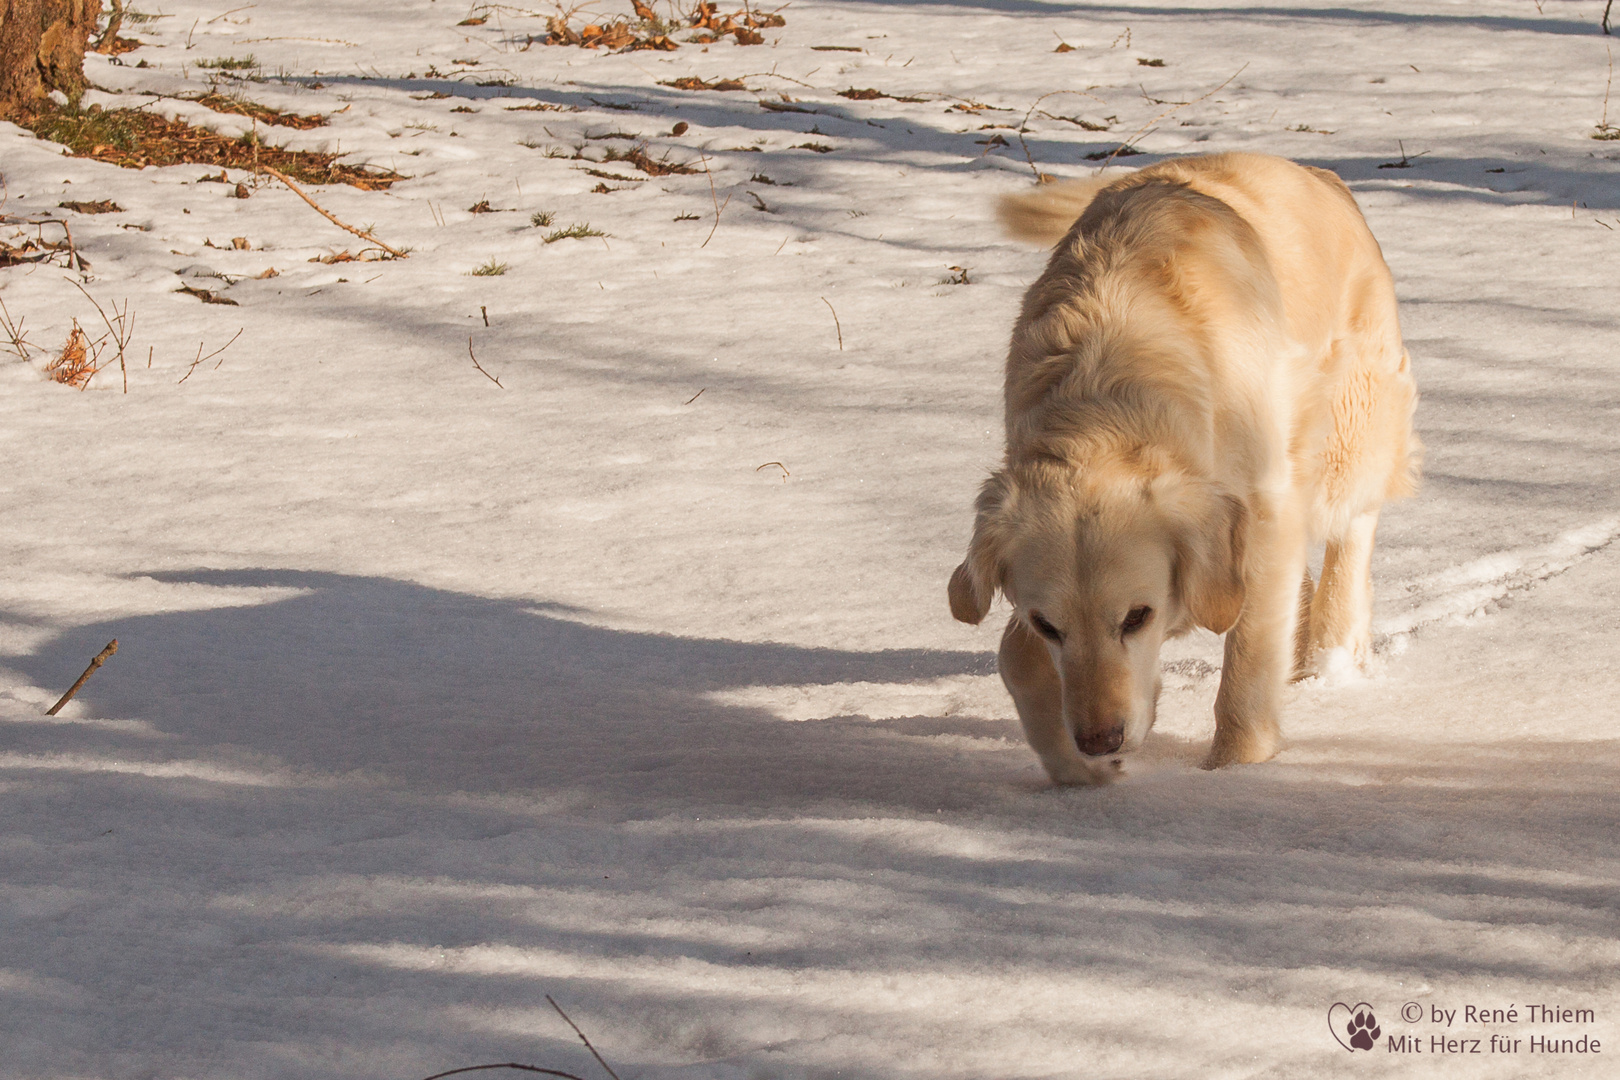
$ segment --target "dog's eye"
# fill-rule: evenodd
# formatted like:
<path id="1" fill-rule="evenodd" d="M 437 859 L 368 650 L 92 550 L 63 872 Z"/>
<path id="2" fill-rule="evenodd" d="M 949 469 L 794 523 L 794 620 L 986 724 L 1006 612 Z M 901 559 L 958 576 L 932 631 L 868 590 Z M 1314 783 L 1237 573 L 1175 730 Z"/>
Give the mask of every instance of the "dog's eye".
<path id="1" fill-rule="evenodd" d="M 1063 634 L 1039 613 L 1031 611 L 1028 616 L 1034 627 L 1042 636 L 1055 643 L 1061 643 L 1063 639 Z"/>
<path id="2" fill-rule="evenodd" d="M 1142 628 L 1152 616 L 1153 612 L 1151 608 L 1146 606 L 1138 606 L 1130 610 L 1122 625 L 1122 634 L 1128 635 Z"/>

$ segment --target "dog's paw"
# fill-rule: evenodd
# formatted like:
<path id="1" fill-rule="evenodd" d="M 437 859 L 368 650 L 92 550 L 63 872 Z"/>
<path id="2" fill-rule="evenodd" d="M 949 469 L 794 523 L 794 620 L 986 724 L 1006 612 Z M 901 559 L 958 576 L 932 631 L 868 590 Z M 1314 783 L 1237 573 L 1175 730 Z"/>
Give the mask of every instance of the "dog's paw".
<path id="1" fill-rule="evenodd" d="M 1280 748 L 1280 737 L 1275 731 L 1233 730 L 1217 731 L 1209 753 L 1202 765 L 1205 770 L 1218 769 L 1228 765 L 1265 762 L 1274 756 Z"/>

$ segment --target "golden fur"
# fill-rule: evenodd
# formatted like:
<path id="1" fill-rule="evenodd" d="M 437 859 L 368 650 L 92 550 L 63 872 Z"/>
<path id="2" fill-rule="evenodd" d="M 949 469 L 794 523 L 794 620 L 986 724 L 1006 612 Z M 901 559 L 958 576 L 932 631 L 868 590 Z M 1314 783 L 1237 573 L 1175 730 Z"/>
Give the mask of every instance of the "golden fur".
<path id="1" fill-rule="evenodd" d="M 1096 783 L 1114 775 L 1106 756 L 1138 745 L 1154 721 L 1160 644 L 1198 625 L 1227 636 L 1209 767 L 1269 759 L 1279 746 L 1279 701 L 1286 681 L 1338 656 L 1364 664 L 1370 647 L 1369 561 L 1380 505 L 1414 491 L 1420 447 L 1410 428 L 1416 397 L 1388 268 L 1347 187 L 1332 173 L 1260 155 L 1227 154 L 1166 161 L 1118 180 L 1051 185 L 1002 200 L 999 216 L 1010 234 L 1057 246 L 1043 274 L 1026 294 L 1006 362 L 1006 460 L 981 491 L 973 540 L 948 589 L 954 617 L 978 624 L 999 588 L 1016 608 L 1001 641 L 1000 669 L 1032 744 L 1054 781 Z M 1312 584 L 1306 565 L 1309 543 L 1327 541 L 1321 583 Z"/>

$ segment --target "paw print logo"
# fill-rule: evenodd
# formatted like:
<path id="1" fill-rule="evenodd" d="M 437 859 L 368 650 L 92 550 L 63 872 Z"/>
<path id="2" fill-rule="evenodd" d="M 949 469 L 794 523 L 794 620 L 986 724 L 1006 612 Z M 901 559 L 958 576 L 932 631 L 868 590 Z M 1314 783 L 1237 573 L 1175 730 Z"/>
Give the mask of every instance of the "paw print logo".
<path id="1" fill-rule="evenodd" d="M 1348 1051 L 1353 1052 L 1357 1050 L 1372 1051 L 1382 1033 L 1372 1006 L 1364 1001 L 1351 1006 L 1336 1001 L 1330 1009 L 1328 1018 L 1330 1030 L 1336 1041 Z"/>
<path id="2" fill-rule="evenodd" d="M 1357 1011 L 1347 1027 L 1350 1038 L 1350 1044 L 1354 1049 L 1372 1050 L 1381 1032 L 1371 1007 Z"/>

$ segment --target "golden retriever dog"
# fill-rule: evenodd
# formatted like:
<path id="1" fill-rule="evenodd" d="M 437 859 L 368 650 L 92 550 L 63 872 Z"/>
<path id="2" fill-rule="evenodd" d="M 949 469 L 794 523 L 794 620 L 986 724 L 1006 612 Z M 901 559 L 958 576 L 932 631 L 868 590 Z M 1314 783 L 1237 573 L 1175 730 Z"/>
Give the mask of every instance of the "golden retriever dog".
<path id="1" fill-rule="evenodd" d="M 977 625 L 1000 590 L 1014 608 L 1000 645 L 999 668 L 1033 748 L 1056 783 L 1106 782 L 1118 769 L 1108 756 L 1137 747 L 1154 723 L 1162 642 L 1198 626 L 1226 636 L 1208 767 L 1267 760 L 1280 747 L 1279 710 L 1286 683 L 1328 664 L 1366 664 L 1370 647 L 1370 558 L 1381 504 L 1415 491 L 1420 446 L 1410 427 L 1417 394 L 1400 333 L 1392 276 L 1350 192 L 1335 174 L 1272 157 L 1234 153 L 1166 161 L 1119 179 L 1051 185 L 1002 200 L 1000 217 L 1011 235 L 1057 247 L 1040 279 L 1027 291 L 1012 337 L 1005 377 L 1005 458 L 979 495 L 972 541 L 947 590 L 954 617 Z M 1311 581 L 1307 550 L 1325 540 L 1321 580 Z"/>

